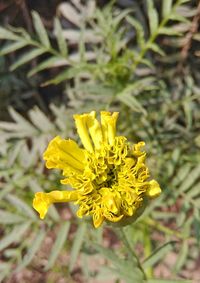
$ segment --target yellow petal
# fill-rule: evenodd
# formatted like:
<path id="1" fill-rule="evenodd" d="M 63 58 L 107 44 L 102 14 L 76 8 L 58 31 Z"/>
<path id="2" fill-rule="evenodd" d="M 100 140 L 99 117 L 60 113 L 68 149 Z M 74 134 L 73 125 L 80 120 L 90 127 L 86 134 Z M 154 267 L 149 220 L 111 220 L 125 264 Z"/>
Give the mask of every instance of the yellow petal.
<path id="1" fill-rule="evenodd" d="M 100 210 L 97 210 L 93 215 L 93 223 L 95 228 L 97 228 L 101 226 L 104 220 L 104 216 L 102 214 Z"/>
<path id="2" fill-rule="evenodd" d="M 153 180 L 152 179 L 149 183 L 149 187 L 146 193 L 148 197 L 149 196 L 150 198 L 154 198 L 160 195 L 161 191 L 161 189 L 157 181 Z"/>
<path id="3" fill-rule="evenodd" d="M 140 141 L 142 142 L 139 142 L 133 146 L 133 155 L 139 157 L 137 156 L 145 155 L 145 152 L 140 150 L 142 149 L 141 148 L 145 146 L 145 142 L 144 141 Z"/>
<path id="4" fill-rule="evenodd" d="M 105 187 L 106 188 L 101 188 L 99 191 L 102 196 L 102 201 L 101 201 L 103 206 L 104 206 L 107 212 L 107 209 L 110 213 L 111 212 L 115 214 L 118 214 L 120 209 L 121 203 L 120 197 L 119 199 L 116 194 L 110 191 L 110 189 Z"/>
<path id="5" fill-rule="evenodd" d="M 64 170 L 69 167 L 75 170 L 82 171 L 84 170 L 84 158 L 85 160 L 84 150 L 80 149 L 76 143 L 72 140 L 66 140 L 62 139 L 58 136 L 57 136 L 50 142 L 43 156 L 44 160 L 46 160 L 46 167 L 50 169 L 51 168 L 58 168 Z"/>
<path id="6" fill-rule="evenodd" d="M 44 219 L 45 216 L 48 210 L 50 204 L 49 199 L 44 196 L 44 193 L 40 192 L 39 192 L 35 194 L 35 197 L 33 201 L 33 208 L 40 214 L 40 218 L 43 219 Z"/>
<path id="7" fill-rule="evenodd" d="M 108 220 L 112 222 L 116 222 L 120 221 L 123 217 L 124 215 L 123 214 L 118 216 L 115 215 L 107 211 L 104 211 L 104 217 Z"/>
<path id="8" fill-rule="evenodd" d="M 80 218 L 81 218 L 85 215 L 88 215 L 89 213 L 89 206 L 85 205 L 82 205 L 82 207 L 81 205 L 76 213 L 76 215 Z"/>
<path id="9" fill-rule="evenodd" d="M 90 114 L 84 114 L 80 115 L 75 115 L 73 116 L 75 121 L 76 126 L 78 134 L 80 138 L 82 143 L 86 150 L 90 151 L 88 152 L 92 152 L 94 151 L 93 149 L 92 142 L 90 138 L 87 123 L 89 118 L 90 120 Z"/>
<path id="10" fill-rule="evenodd" d="M 124 208 L 124 212 L 127 216 L 131 216 L 135 213 L 136 209 L 136 207 L 134 206 L 126 206 L 128 207 Z"/>
<path id="11" fill-rule="evenodd" d="M 101 146 L 103 139 L 102 132 L 100 124 L 96 118 L 95 119 L 96 114 L 95 111 L 92 111 L 89 115 L 87 122 L 88 129 L 91 137 L 94 144 L 95 148 L 99 149 Z"/>
<path id="12" fill-rule="evenodd" d="M 76 191 L 53 191 L 49 193 L 39 192 L 37 192 L 33 201 L 33 208 L 40 214 L 40 218 L 43 220 L 48 210 L 49 206 L 53 203 L 61 202 L 76 201 L 78 197 L 78 195 Z"/>
<path id="13" fill-rule="evenodd" d="M 114 113 L 103 111 L 101 113 L 101 121 L 103 137 L 104 141 L 110 143 L 108 144 L 113 145 L 114 143 L 115 138 L 116 134 L 116 124 L 118 117 L 119 113 L 117 112 L 112 112 Z"/>

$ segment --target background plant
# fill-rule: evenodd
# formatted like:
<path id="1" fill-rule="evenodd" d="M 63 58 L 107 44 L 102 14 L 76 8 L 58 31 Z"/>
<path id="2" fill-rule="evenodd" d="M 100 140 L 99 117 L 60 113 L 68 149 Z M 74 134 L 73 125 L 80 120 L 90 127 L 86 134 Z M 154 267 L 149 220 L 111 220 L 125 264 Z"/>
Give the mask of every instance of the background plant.
<path id="1" fill-rule="evenodd" d="M 192 32 L 192 27 L 199 12 L 195 1 L 149 1 L 136 3 L 128 9 L 122 9 L 112 3 L 101 9 L 92 1 L 88 1 L 86 6 L 78 2 L 64 3 L 58 6 L 58 16 L 55 20 L 53 30 L 46 30 L 38 13 L 34 10 L 32 17 L 35 31 L 32 35 L 24 29 L 13 27 L 0 27 L 0 34 L 3 44 L 0 52 L 2 56 L 16 52 L 10 68 L 13 72 L 18 68 L 27 73 L 33 88 L 40 83 L 45 87 L 51 84 L 61 84 L 62 91 L 66 94 L 61 103 L 50 104 L 49 109 L 42 103 L 23 114 L 9 107 L 9 111 L 13 122 L 0 122 L 1 191 L 0 195 L 1 201 L 0 217 L 2 238 L 0 242 L 1 260 L 1 280 L 11 277 L 11 270 L 17 273 L 28 266 L 44 269 L 35 262 L 37 257 L 46 258 L 44 270 L 53 270 L 55 274 L 60 273 L 68 280 L 78 282 L 75 273 L 78 258 L 84 282 L 88 282 L 89 278 L 100 278 L 104 282 L 103 276 L 114 273 L 115 279 L 120 278 L 128 282 L 142 282 L 137 271 L 138 266 L 133 255 L 128 254 L 127 245 L 138 254 L 149 282 L 191 282 L 186 280 L 192 279 L 192 272 L 198 259 L 200 227 L 199 204 L 199 178 L 200 174 L 199 157 L 200 138 L 199 133 L 200 121 L 199 107 L 200 93 L 198 83 L 198 52 L 194 43 L 198 38 L 198 28 Z M 75 139 L 72 118 L 73 113 L 102 109 L 121 111 L 118 131 L 134 142 L 145 139 L 150 157 L 149 166 L 160 183 L 164 191 L 161 197 L 150 205 L 137 223 L 124 229 L 124 235 L 110 228 L 94 231 L 90 224 L 79 222 L 74 216 L 74 206 L 69 209 L 54 207 L 45 222 L 40 222 L 31 207 L 34 191 L 51 190 L 52 185 L 59 187 L 57 172 L 46 173 L 41 158 L 42 154 L 49 140 L 57 134 Z M 102 247 L 106 240 L 105 233 L 126 242 L 125 247 L 121 247 L 119 242 L 109 251 Z M 90 270 L 89 264 L 100 253 L 110 261 L 99 270 Z M 162 269 L 162 259 L 168 266 L 168 279 L 153 279 L 157 269 Z M 48 256 L 41 254 L 41 250 L 48 237 L 55 239 Z M 62 271 L 62 257 L 66 250 L 71 254 L 67 271 Z M 188 33 L 190 37 L 191 50 L 187 56 L 183 55 Z M 56 70 L 49 74 L 53 77 L 43 80 L 42 76 L 49 68 Z M 166 257 L 176 255 L 175 264 L 170 267 Z M 72 23 L 75 29 L 64 29 L 65 21 Z M 75 226 L 77 230 L 73 238 Z"/>

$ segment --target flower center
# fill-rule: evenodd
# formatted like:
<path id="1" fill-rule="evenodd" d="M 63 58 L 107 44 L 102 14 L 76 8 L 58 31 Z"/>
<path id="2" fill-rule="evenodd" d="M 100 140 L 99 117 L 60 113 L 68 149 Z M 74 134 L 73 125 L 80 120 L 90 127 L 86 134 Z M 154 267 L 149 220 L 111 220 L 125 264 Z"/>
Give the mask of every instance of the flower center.
<path id="1" fill-rule="evenodd" d="M 100 189 L 106 187 L 111 189 L 112 187 L 118 183 L 118 168 L 113 165 L 109 165 L 108 168 L 107 172 L 106 173 L 106 177 L 107 175 L 106 181 L 102 181 L 102 179 L 98 180 L 98 177 L 96 181 L 95 179 L 93 183 L 97 189 Z"/>
<path id="2" fill-rule="evenodd" d="M 108 188 L 112 191 L 114 186 L 118 185 L 118 176 L 121 169 L 124 165 L 129 149 L 129 147 L 124 137 L 115 137 L 114 144 L 112 146 L 106 143 L 101 145 L 100 149 L 95 151 L 95 153 L 91 153 L 88 155 L 86 173 L 88 169 L 93 174 L 93 178 L 92 183 L 96 191 L 98 191 L 102 188 Z"/>

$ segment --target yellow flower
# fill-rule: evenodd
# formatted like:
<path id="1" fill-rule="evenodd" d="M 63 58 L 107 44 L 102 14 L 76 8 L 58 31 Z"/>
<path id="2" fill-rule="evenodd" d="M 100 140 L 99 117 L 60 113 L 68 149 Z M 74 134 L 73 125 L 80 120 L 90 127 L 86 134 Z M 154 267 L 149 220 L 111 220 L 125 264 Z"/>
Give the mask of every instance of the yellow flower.
<path id="1" fill-rule="evenodd" d="M 76 127 L 84 148 L 80 148 L 72 139 L 65 140 L 57 136 L 50 142 L 43 156 L 46 163 L 46 168 L 57 168 L 62 170 L 64 178 L 60 183 L 70 185 L 73 189 L 70 191 L 53 191 L 49 193 L 37 192 L 33 202 L 33 206 L 39 213 L 41 218 L 44 218 L 50 205 L 57 202 L 67 202 L 72 201 L 79 206 L 77 216 L 81 218 L 85 215 L 92 216 L 94 225 L 97 229 L 104 221 L 117 222 L 124 222 L 137 216 L 144 207 L 147 200 L 158 196 L 161 192 L 159 184 L 154 180 L 149 180 L 149 171 L 145 163 L 146 153 L 140 149 L 146 144 L 144 142 L 140 142 L 134 145 L 130 145 L 124 136 L 116 136 L 116 124 L 118 116 L 117 112 L 112 113 L 108 112 L 101 112 L 101 123 L 95 118 L 96 114 L 93 110 L 92 112 L 80 115 L 74 115 Z"/>

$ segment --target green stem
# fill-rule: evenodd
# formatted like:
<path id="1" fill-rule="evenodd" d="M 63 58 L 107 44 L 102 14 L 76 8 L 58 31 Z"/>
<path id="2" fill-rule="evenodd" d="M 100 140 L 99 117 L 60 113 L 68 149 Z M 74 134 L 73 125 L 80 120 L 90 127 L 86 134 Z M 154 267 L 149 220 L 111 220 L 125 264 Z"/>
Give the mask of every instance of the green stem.
<path id="1" fill-rule="evenodd" d="M 181 233 L 177 231 L 171 229 L 150 218 L 148 218 L 144 220 L 144 223 L 151 226 L 160 231 L 168 235 L 171 235 L 176 237 L 182 240 L 185 240 L 185 235 L 184 235 Z M 195 238 L 191 237 L 189 238 L 187 238 L 191 240 Z"/>
<path id="2" fill-rule="evenodd" d="M 149 228 L 146 224 L 144 227 L 144 252 L 145 258 L 147 258 L 151 255 L 152 251 L 152 245 L 150 237 Z M 146 273 L 148 277 L 149 278 L 153 278 L 153 268 L 154 267 L 150 266 L 146 269 Z"/>
<path id="3" fill-rule="evenodd" d="M 159 34 L 159 30 L 166 25 L 170 18 L 171 13 L 173 13 L 173 12 L 179 4 L 179 2 L 178 0 L 174 6 L 173 6 L 172 10 L 168 16 L 162 20 L 156 31 L 156 32 L 153 33 L 148 40 L 143 48 L 142 48 L 138 58 L 135 62 L 133 66 L 133 67 L 132 71 L 134 72 L 136 70 L 137 66 L 138 66 L 148 50 L 150 45 L 153 43 L 158 36 Z"/>
<path id="4" fill-rule="evenodd" d="M 69 58 L 68 56 L 64 56 L 56 50 L 54 48 L 50 47 L 48 47 L 48 48 L 44 46 L 38 42 L 32 39 L 28 41 L 25 40 L 25 42 L 28 42 L 26 43 L 37 48 L 42 49 L 47 53 L 49 53 L 55 56 L 60 58 L 61 59 L 65 60 L 71 64 L 73 63 Z M 23 38 L 20 39 L 23 40 Z"/>
<path id="5" fill-rule="evenodd" d="M 138 268 L 140 269 L 144 277 L 144 279 L 147 279 L 146 275 L 142 266 L 139 260 L 137 255 L 133 249 L 132 248 L 127 238 L 123 227 L 118 229 L 120 230 L 119 231 L 120 237 L 123 243 L 126 248 L 130 259 L 134 258 L 136 260 Z"/>

